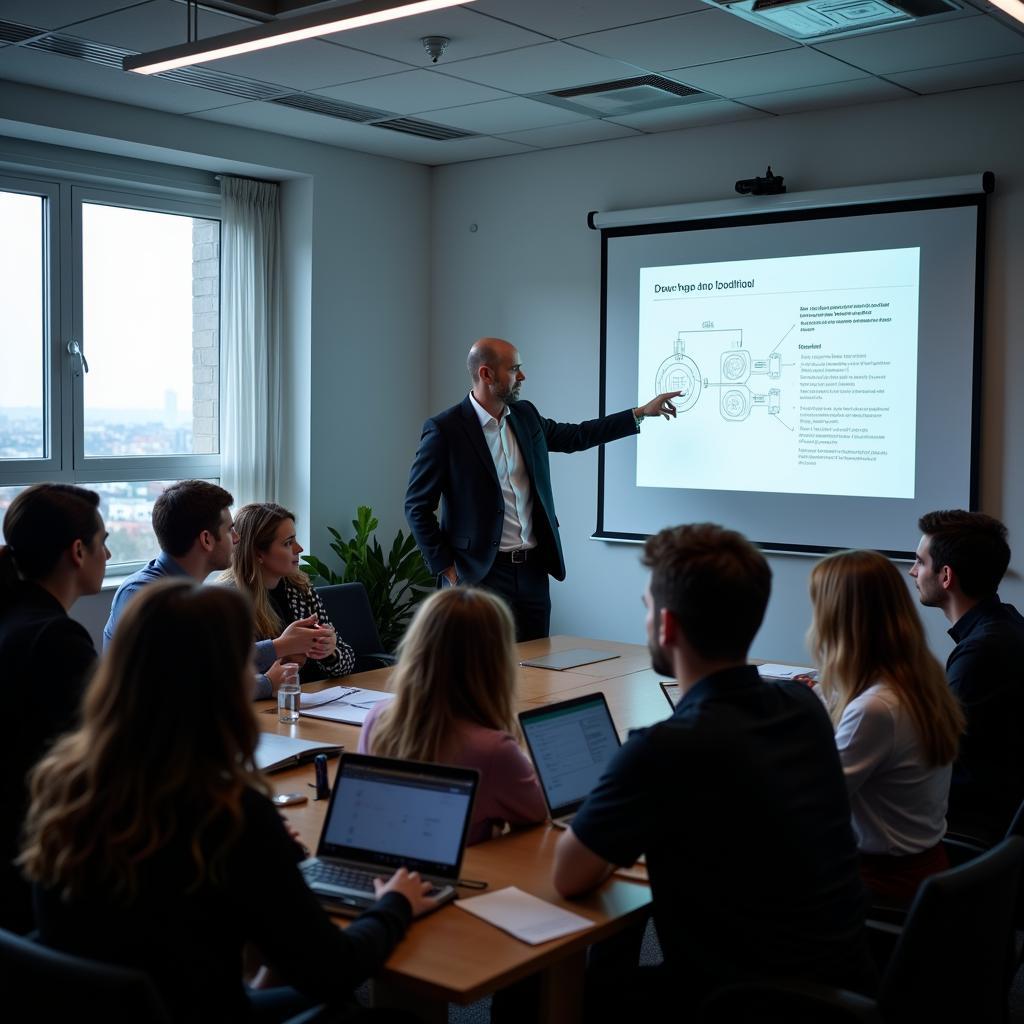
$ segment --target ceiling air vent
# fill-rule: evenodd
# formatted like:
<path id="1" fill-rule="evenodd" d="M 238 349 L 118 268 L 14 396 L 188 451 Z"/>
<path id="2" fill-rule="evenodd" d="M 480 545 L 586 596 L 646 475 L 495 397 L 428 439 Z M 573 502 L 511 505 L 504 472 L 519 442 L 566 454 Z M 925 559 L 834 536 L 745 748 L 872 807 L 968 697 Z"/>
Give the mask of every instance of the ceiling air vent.
<path id="1" fill-rule="evenodd" d="M 442 141 L 475 137 L 477 133 L 462 130 L 448 126 L 444 126 L 420 120 L 416 118 L 403 117 L 378 122 L 373 126 L 433 140 Z"/>
<path id="2" fill-rule="evenodd" d="M 706 95 L 694 89 L 658 75 L 652 74 L 538 94 L 532 94 L 530 98 L 568 109 L 592 117 L 613 117 L 687 104 L 707 99 Z"/>
<path id="3" fill-rule="evenodd" d="M 248 100 L 267 100 L 280 96 L 284 89 L 280 86 L 240 77 L 204 67 L 194 65 L 155 74 L 151 77 L 174 81 L 178 83 L 208 90 Z"/>
<path id="4" fill-rule="evenodd" d="M 56 34 L 50 34 L 27 43 L 25 47 L 57 54 L 121 70 L 124 56 L 134 54 L 135 52 L 75 37 Z"/>
<path id="5" fill-rule="evenodd" d="M 707 4 L 724 10 L 764 28 L 798 41 L 829 39 L 861 34 L 887 28 L 910 25 L 926 19 L 963 14 L 963 6 L 953 0 L 703 0 Z"/>
<path id="6" fill-rule="evenodd" d="M 160 73 L 151 77 L 169 80 L 182 84 L 248 100 L 266 100 L 281 95 L 282 87 L 244 78 L 198 66 L 193 66 Z M 57 54 L 112 68 L 122 72 L 124 56 L 136 55 L 137 51 L 119 48 L 76 37 L 59 34 L 49 34 L 25 43 L 26 47 Z"/>
<path id="7" fill-rule="evenodd" d="M 18 43 L 36 36 L 45 34 L 45 29 L 28 26 L 12 22 L 0 20 L 0 42 L 11 43 Z"/>
<path id="8" fill-rule="evenodd" d="M 392 116 L 387 112 L 304 93 L 295 93 L 277 97 L 272 102 L 297 109 L 352 122 L 364 123 Z"/>

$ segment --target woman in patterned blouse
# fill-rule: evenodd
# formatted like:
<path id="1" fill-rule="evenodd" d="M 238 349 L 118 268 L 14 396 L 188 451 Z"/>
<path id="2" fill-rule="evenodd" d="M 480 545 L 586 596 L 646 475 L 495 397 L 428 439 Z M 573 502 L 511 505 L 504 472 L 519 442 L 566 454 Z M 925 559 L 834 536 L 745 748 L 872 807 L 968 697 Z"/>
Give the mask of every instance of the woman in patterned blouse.
<path id="1" fill-rule="evenodd" d="M 239 539 L 233 550 L 231 567 L 222 575 L 221 581 L 235 586 L 249 594 L 253 604 L 257 640 L 278 636 L 286 625 L 296 620 L 309 618 L 322 629 L 322 636 L 307 658 L 295 657 L 301 667 L 300 678 L 304 681 L 343 676 L 351 672 L 355 663 L 355 653 L 340 637 L 328 617 L 321 599 L 299 567 L 299 557 L 303 550 L 296 537 L 295 516 L 276 503 L 251 503 L 236 511 L 235 524 Z M 279 665 L 275 665 L 266 673 L 272 682 Z"/>

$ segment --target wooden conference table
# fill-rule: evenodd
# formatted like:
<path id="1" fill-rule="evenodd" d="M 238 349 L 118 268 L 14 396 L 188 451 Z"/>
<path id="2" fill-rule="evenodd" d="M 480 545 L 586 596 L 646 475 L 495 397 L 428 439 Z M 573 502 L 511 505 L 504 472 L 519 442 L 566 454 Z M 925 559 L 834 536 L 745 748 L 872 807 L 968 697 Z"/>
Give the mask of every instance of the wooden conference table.
<path id="1" fill-rule="evenodd" d="M 585 949 L 642 918 L 651 900 L 647 883 L 613 875 L 601 888 L 583 899 L 565 901 L 554 890 L 551 879 L 554 850 L 560 831 L 544 825 L 513 833 L 466 849 L 462 877 L 487 881 L 489 892 L 512 885 L 595 921 L 593 928 L 537 946 L 528 945 L 451 905 L 415 922 L 372 985 L 375 1005 L 408 1007 L 426 1022 L 447 1021 L 447 1003 L 469 1004 L 535 972 L 541 972 L 541 1020 L 570 1023 L 580 1016 Z M 520 710 L 603 690 L 621 738 L 630 730 L 666 718 L 671 711 L 662 693 L 645 646 L 558 636 L 519 645 L 520 660 L 578 647 L 612 651 L 619 657 L 563 672 L 520 667 L 517 698 Z M 258 715 L 260 730 L 344 745 L 345 751 L 356 751 L 359 727 L 302 717 L 294 727 L 278 723 L 275 707 L 264 701 Z M 310 800 L 309 804 L 286 808 L 287 818 L 311 850 L 316 848 L 327 803 Z M 278 793 L 305 791 L 314 778 L 311 764 L 269 776 Z M 386 689 L 390 669 L 380 669 L 345 680 L 369 689 Z"/>

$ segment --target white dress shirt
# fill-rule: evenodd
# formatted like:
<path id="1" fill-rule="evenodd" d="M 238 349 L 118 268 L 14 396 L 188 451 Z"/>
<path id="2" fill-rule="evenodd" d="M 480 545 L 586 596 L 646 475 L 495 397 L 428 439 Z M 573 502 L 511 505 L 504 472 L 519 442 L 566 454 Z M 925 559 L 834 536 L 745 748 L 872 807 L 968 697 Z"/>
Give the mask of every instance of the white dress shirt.
<path id="1" fill-rule="evenodd" d="M 484 438 L 493 460 L 504 502 L 504 523 L 499 548 L 502 552 L 535 547 L 537 543 L 532 527 L 532 494 L 529 479 L 514 432 L 508 425 L 508 411 L 506 407 L 500 420 L 489 414 L 470 391 L 470 398 L 484 434 Z"/>

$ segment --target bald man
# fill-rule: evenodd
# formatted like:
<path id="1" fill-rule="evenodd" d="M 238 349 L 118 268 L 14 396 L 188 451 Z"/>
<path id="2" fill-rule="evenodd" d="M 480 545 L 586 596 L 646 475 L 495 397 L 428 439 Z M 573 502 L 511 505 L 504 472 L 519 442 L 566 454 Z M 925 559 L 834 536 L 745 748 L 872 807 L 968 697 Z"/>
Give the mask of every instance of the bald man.
<path id="1" fill-rule="evenodd" d="M 566 573 L 552 496 L 548 452 L 577 452 L 637 433 L 644 417 L 677 415 L 671 400 L 680 392 L 662 393 L 643 406 L 579 424 L 559 423 L 541 416 L 532 404 L 518 399 L 525 375 L 518 349 L 501 338 L 482 338 L 471 347 L 466 364 L 473 386 L 466 399 L 426 421 L 411 470 L 405 505 L 406 518 L 427 563 L 442 585 L 477 584 L 501 595 L 512 607 L 519 641 L 548 636 L 550 611 L 548 575 L 563 581 Z M 435 513 L 442 497 L 444 501 L 440 524 Z"/>

